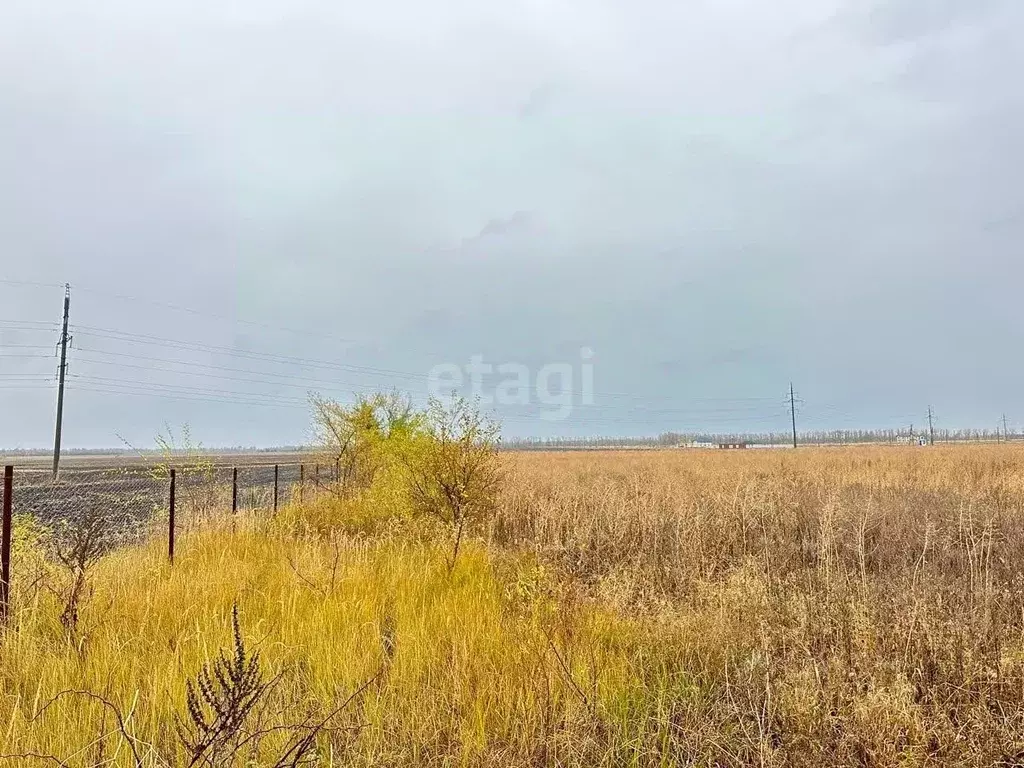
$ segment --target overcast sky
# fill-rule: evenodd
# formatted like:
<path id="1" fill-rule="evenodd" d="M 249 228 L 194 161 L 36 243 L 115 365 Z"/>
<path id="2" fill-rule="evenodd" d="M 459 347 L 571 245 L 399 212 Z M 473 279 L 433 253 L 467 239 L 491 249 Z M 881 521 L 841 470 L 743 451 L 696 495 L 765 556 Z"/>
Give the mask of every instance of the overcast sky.
<path id="1" fill-rule="evenodd" d="M 422 398 L 431 365 L 467 363 L 474 353 L 493 363 L 572 364 L 581 388 L 580 348 L 593 349 L 594 401 L 563 421 L 542 418 L 544 403 L 498 407 L 509 435 L 649 434 L 671 429 L 786 429 L 786 387 L 795 380 L 805 428 L 920 424 L 933 403 L 941 425 L 994 427 L 1002 412 L 1023 427 L 1024 145 L 1024 5 L 1016 0 L 682 0 L 334 1 L 6 0 L 0 9 L 0 266 L 0 446 L 41 447 L 52 442 L 56 330 L 65 282 L 72 283 L 72 349 L 65 435 L 68 446 L 149 444 L 165 424 L 187 424 L 209 445 L 297 443 L 308 435 L 307 390 L 337 395 L 395 385 Z"/>

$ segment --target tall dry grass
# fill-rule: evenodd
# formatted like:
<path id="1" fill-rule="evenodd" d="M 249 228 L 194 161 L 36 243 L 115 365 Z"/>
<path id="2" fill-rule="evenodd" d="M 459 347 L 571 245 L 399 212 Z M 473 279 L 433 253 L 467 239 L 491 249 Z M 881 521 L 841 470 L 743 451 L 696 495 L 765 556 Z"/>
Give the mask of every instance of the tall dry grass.
<path id="1" fill-rule="evenodd" d="M 678 755 L 699 764 L 1024 765 L 1024 609 L 1022 569 L 1024 565 L 1024 450 L 1006 447 L 979 448 L 815 450 L 802 452 L 559 454 L 524 457 L 492 534 L 496 543 L 530 550 L 556 567 L 561 581 L 578 584 L 591 599 L 627 615 L 655 617 L 676 633 L 686 633 L 681 668 L 695 676 L 706 696 L 676 703 Z"/>
<path id="2" fill-rule="evenodd" d="M 371 681 L 318 738 L 318 765 L 1024 765 L 1024 599 L 1022 595 L 1024 450 L 994 447 L 924 449 L 866 448 L 786 452 L 636 452 L 509 455 L 505 490 L 496 516 L 473 534 L 450 575 L 445 533 L 411 515 L 399 495 L 387 491 L 344 502 L 325 496 L 270 517 L 208 523 L 184 535 L 173 569 L 166 564 L 160 544 L 115 553 L 100 562 L 74 632 L 59 623 L 59 605 L 27 566 L 17 570 L 15 618 L 0 640 L 0 753 L 13 765 L 187 765 L 173 723 L 184 712 L 186 682 L 231 642 L 231 611 L 237 603 L 247 643 L 260 652 L 267 675 L 279 677 L 267 718 L 274 731 L 235 763 L 270 764 L 291 723 L 332 708 Z M 32 559 L 30 543 L 21 542 L 20 561 Z"/>

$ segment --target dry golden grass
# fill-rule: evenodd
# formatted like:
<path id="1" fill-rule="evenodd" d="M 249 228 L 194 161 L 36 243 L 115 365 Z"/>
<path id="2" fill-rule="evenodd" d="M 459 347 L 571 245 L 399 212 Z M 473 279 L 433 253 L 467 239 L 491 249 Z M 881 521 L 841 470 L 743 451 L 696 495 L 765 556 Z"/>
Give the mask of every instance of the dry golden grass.
<path id="1" fill-rule="evenodd" d="M 318 739 L 319 765 L 707 765 L 1024 765 L 1024 451 L 1011 446 L 921 449 L 869 448 L 764 452 L 640 452 L 507 455 L 508 480 L 497 515 L 464 548 L 453 574 L 445 566 L 451 543 L 434 526 L 410 517 L 398 495 L 382 492 L 344 503 L 323 497 L 279 516 L 208 525 L 183 536 L 174 568 L 167 566 L 160 543 L 112 554 L 99 565 L 76 632 L 64 629 L 54 597 L 30 577 L 28 548 L 19 550 L 14 621 L 0 639 L 0 751 L 12 765 L 136 765 L 186 765 L 173 723 L 184 710 L 186 681 L 231 641 L 231 609 L 237 602 L 247 642 L 260 651 L 268 675 L 280 674 L 267 724 L 285 724 L 336 706 L 368 679 L 373 681 Z M 286 736 L 274 732 L 248 757 L 264 766 Z M 79 694 L 58 695 L 71 689 L 99 694 L 125 717 L 121 728 L 109 705 Z"/>

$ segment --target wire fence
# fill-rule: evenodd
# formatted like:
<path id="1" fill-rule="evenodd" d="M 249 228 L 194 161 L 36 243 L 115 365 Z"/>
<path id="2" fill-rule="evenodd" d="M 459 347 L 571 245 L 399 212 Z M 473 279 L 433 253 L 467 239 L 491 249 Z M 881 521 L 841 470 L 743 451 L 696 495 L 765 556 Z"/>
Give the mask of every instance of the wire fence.
<path id="1" fill-rule="evenodd" d="M 227 466 L 200 463 L 188 466 L 145 465 L 63 470 L 56 479 L 48 470 L 5 466 L 2 497 L 2 529 L 0 533 L 0 621 L 9 613 L 11 573 L 18 563 L 11 563 L 13 521 L 22 515 L 46 528 L 55 554 L 60 560 L 80 556 L 82 552 L 107 551 L 158 536 L 166 537 L 169 562 L 173 563 L 177 544 L 176 534 L 220 514 L 259 511 L 274 513 L 290 502 L 307 500 L 333 486 L 339 478 L 337 465 L 295 463 Z"/>

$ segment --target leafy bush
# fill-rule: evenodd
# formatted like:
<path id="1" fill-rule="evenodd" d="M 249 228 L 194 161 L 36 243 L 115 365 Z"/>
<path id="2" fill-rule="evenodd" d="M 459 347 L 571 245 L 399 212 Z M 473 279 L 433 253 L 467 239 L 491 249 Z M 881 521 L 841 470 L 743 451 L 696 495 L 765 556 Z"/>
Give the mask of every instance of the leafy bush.
<path id="1" fill-rule="evenodd" d="M 320 397 L 314 398 L 315 426 L 321 449 L 340 465 L 340 487 L 347 492 L 361 492 L 365 501 L 387 499 L 392 513 L 403 506 L 394 504 L 396 494 L 404 497 L 407 509 L 443 524 L 455 537 L 449 567 L 453 569 L 467 528 L 492 516 L 501 480 L 498 458 L 499 427 L 465 399 L 454 397 L 447 403 L 432 399 L 425 410 L 416 410 L 409 401 L 396 394 L 379 394 L 360 398 L 350 407 Z"/>
<path id="2" fill-rule="evenodd" d="M 359 397 L 350 407 L 315 395 L 312 399 L 316 440 L 326 460 L 339 468 L 339 487 L 346 492 L 366 490 L 373 485 L 380 472 L 394 465 L 398 456 L 406 449 L 408 444 L 422 435 L 424 416 L 416 411 L 409 400 L 398 393 L 392 392 Z"/>
<path id="3" fill-rule="evenodd" d="M 417 444 L 418 451 L 405 457 L 409 473 L 409 490 L 415 509 L 441 521 L 453 530 L 455 537 L 449 568 L 454 569 L 466 525 L 482 522 L 494 514 L 501 478 L 498 457 L 499 427 L 463 398 L 453 397 L 448 405 L 432 399 L 425 416 L 426 439 Z"/>

